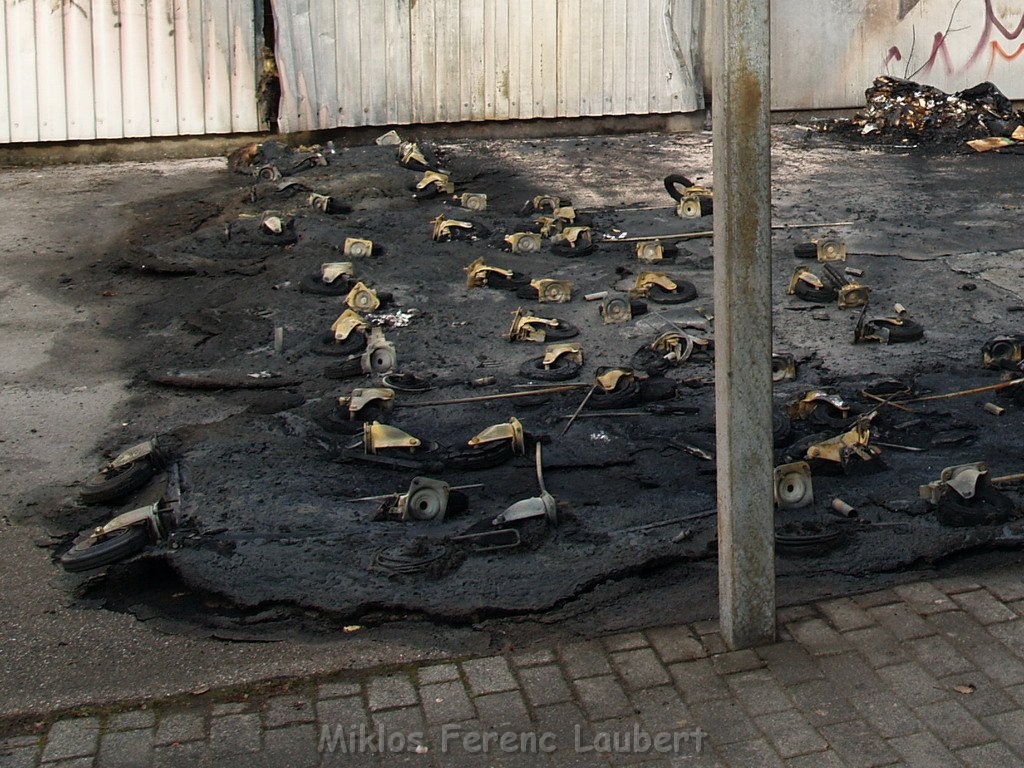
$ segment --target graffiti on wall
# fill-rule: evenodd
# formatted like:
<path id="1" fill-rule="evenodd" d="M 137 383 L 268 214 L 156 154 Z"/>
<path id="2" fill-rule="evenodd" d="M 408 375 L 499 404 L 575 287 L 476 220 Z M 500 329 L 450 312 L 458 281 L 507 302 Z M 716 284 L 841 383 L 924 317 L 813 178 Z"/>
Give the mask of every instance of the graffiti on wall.
<path id="1" fill-rule="evenodd" d="M 984 77 L 989 78 L 998 63 L 1016 61 L 1024 51 L 1024 42 L 1017 42 L 1024 31 L 1024 11 L 1015 24 L 1007 24 L 994 7 L 993 0 L 981 0 L 967 8 L 963 7 L 965 0 L 958 0 L 950 13 L 944 30 L 934 32 L 931 38 L 930 49 L 924 59 L 924 50 L 918 51 L 917 25 L 911 22 L 911 43 L 905 53 L 898 44 L 891 46 L 886 53 L 883 63 L 887 72 L 912 79 L 928 75 L 937 67 L 947 76 L 962 74 L 984 67 Z M 916 7 L 928 4 L 928 0 L 900 0 L 897 15 L 898 22 L 903 22 Z M 976 44 L 969 46 L 964 44 L 975 33 L 978 37 Z"/>

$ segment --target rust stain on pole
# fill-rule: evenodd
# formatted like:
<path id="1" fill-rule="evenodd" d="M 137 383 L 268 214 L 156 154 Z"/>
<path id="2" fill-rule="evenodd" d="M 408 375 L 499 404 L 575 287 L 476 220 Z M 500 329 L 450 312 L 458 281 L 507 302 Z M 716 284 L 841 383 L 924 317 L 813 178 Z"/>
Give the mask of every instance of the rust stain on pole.
<path id="1" fill-rule="evenodd" d="M 769 106 L 769 0 L 721 0 L 713 4 L 715 36 L 713 106 L 715 209 L 714 235 L 715 291 L 716 395 L 718 475 L 720 616 L 724 638 L 732 648 L 742 648 L 774 640 L 775 624 L 771 349 L 771 240 Z"/>

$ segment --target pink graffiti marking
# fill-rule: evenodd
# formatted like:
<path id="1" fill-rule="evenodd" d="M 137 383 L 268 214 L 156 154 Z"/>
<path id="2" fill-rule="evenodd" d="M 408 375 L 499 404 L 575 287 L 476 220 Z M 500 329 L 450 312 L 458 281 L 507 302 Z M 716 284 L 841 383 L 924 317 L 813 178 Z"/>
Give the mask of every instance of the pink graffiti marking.
<path id="1" fill-rule="evenodd" d="M 1016 40 L 1024 31 L 1024 14 L 1021 18 L 1015 29 L 1011 32 L 1008 27 L 1003 24 L 996 14 L 991 0 L 985 0 L 986 17 L 980 40 L 974 52 L 968 61 L 967 67 L 973 65 L 981 56 L 990 40 L 994 28 L 998 29 L 1001 34 L 1008 40 Z"/>
<path id="2" fill-rule="evenodd" d="M 894 60 L 898 62 L 898 61 L 902 61 L 902 54 L 900 50 L 897 46 L 892 46 L 889 50 L 886 57 L 885 56 L 884 65 L 887 66 Z"/>

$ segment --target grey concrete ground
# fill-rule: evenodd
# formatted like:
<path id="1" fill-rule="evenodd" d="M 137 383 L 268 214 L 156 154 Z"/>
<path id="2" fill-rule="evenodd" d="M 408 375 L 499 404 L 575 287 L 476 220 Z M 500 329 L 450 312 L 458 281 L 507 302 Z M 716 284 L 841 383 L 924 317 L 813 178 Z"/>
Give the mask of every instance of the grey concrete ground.
<path id="1" fill-rule="evenodd" d="M 780 642 L 752 651 L 726 652 L 715 622 L 660 628 L 525 652 L 389 667 L 361 675 L 291 680 L 264 691 L 205 692 L 188 698 L 43 720 L 0 742 L 0 766 L 90 768 L 229 765 L 284 766 L 646 766 L 757 768 L 822 768 L 892 766 L 999 768 L 1024 767 L 1024 582 L 1017 570 L 968 579 L 935 580 L 780 611 Z"/>

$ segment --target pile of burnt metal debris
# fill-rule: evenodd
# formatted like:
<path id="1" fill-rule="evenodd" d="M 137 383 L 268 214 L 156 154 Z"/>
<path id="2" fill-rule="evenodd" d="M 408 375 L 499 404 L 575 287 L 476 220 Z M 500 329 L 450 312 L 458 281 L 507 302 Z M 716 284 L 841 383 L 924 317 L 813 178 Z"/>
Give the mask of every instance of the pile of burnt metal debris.
<path id="1" fill-rule="evenodd" d="M 819 130 L 870 139 L 889 139 L 904 143 L 941 143 L 960 144 L 967 142 L 978 151 L 1016 145 L 1024 140 L 1024 114 L 1015 110 L 1009 99 L 990 81 L 953 94 L 948 94 L 935 87 L 887 75 L 876 77 L 871 87 L 865 91 L 866 108 L 854 117 L 823 121 L 815 125 Z"/>

